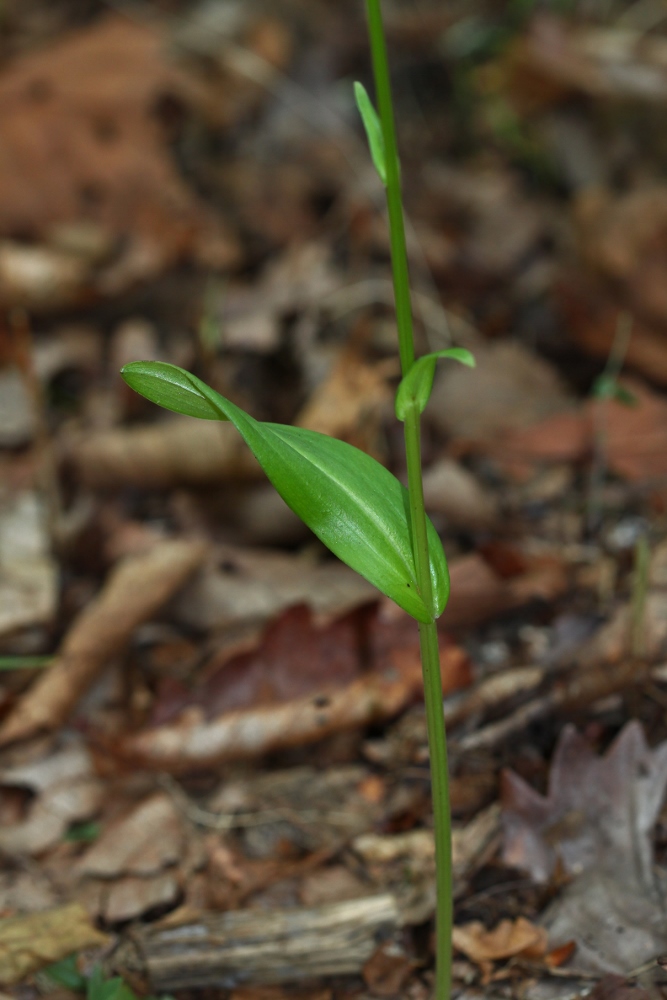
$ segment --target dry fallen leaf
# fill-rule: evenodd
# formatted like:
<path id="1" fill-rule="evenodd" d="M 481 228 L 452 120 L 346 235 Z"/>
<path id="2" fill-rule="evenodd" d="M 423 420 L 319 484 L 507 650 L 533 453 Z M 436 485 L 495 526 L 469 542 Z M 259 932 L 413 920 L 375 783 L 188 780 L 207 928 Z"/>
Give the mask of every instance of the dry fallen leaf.
<path id="1" fill-rule="evenodd" d="M 213 550 L 203 569 L 185 588 L 175 603 L 174 614 L 177 621 L 189 628 L 219 630 L 246 623 L 263 624 L 292 606 L 304 604 L 311 608 L 320 623 L 342 615 L 374 600 L 379 596 L 375 588 L 343 563 L 329 561 L 313 563 L 299 556 L 268 549 L 252 549 L 229 545 L 219 545 Z"/>
<path id="2" fill-rule="evenodd" d="M 16 984 L 30 974 L 49 964 L 56 962 L 82 949 L 107 945 L 109 938 L 93 927 L 84 908 L 78 902 L 44 912 L 0 920 L 0 984 L 7 985 Z"/>
<path id="3" fill-rule="evenodd" d="M 167 137 L 160 124 L 159 108 L 166 100 L 188 105 L 196 89 L 193 80 L 167 60 L 160 32 L 146 21 L 112 15 L 13 62 L 0 77 L 0 113 L 3 123 L 3 155 L 0 167 L 0 234 L 28 233 L 32 239 L 53 238 L 57 226 L 85 223 L 109 236 L 114 249 L 94 282 L 99 290 L 116 290 L 133 281 L 154 274 L 185 254 L 214 255 L 218 264 L 232 261 L 237 251 L 178 176 L 169 156 Z"/>
<path id="4" fill-rule="evenodd" d="M 163 420 L 155 425 L 71 434 L 65 437 L 61 446 L 63 460 L 71 465 L 79 481 L 88 488 L 105 490 L 133 486 L 148 489 L 165 489 L 178 485 L 200 486 L 227 480 L 252 480 L 264 477 L 261 469 L 235 429 L 228 423 L 201 421 L 177 417 Z"/>
<path id="5" fill-rule="evenodd" d="M 583 197 L 576 207 L 583 256 L 586 263 L 605 278 L 610 280 L 617 291 L 621 289 L 632 310 L 664 322 L 667 318 L 667 294 L 665 290 L 665 275 L 667 271 L 667 257 L 664 250 L 664 237 L 667 230 L 667 185 L 656 185 L 635 190 L 619 198 L 599 193 L 593 193 Z"/>
<path id="6" fill-rule="evenodd" d="M 32 440 L 35 428 L 35 416 L 34 405 L 29 393 L 23 376 L 19 368 L 14 365 L 0 366 L 0 448 L 13 448 L 23 446 Z"/>
<path id="7" fill-rule="evenodd" d="M 124 817 L 107 826 L 98 840 L 86 852 L 76 866 L 80 874 L 111 878 L 120 875 L 152 875 L 177 862 L 184 851 L 185 833 L 182 819 L 172 800 L 165 793 L 157 793 L 144 801 Z"/>
<path id="8" fill-rule="evenodd" d="M 516 608 L 533 600 L 552 601 L 567 589 L 566 567 L 558 559 L 528 560 L 526 571 L 507 577 L 501 575 L 480 555 L 475 553 L 452 560 L 450 566 L 451 596 L 440 621 L 444 627 L 455 629 L 469 627 L 495 615 Z"/>
<path id="9" fill-rule="evenodd" d="M 457 462 L 445 458 L 438 461 L 425 471 L 423 479 L 424 500 L 426 509 L 431 517 L 435 515 L 444 519 L 445 526 L 472 530 L 490 529 L 498 518 L 498 506 L 495 497 L 491 491 L 484 488 L 474 475 Z"/>
<path id="10" fill-rule="evenodd" d="M 453 930 L 453 946 L 473 961 L 483 966 L 490 962 L 509 958 L 518 955 L 534 958 L 541 958 L 545 955 L 547 946 L 547 933 L 544 928 L 535 925 L 522 916 L 514 920 L 504 919 L 491 930 L 487 930 L 479 920 L 467 924 L 455 926 Z"/>
<path id="11" fill-rule="evenodd" d="M 501 62 L 501 70 L 506 88 L 515 104 L 524 112 L 535 112 L 579 93 L 598 98 L 627 98 L 661 104 L 667 100 L 666 46 L 664 38 L 659 35 L 616 27 L 583 27 L 543 12 L 532 20 L 528 29 L 506 50 Z"/>
<path id="12" fill-rule="evenodd" d="M 44 729 L 52 729 L 61 724 L 104 665 L 125 646 L 135 628 L 154 614 L 182 585 L 202 560 L 205 550 L 202 543 L 195 541 L 165 541 L 157 544 L 148 552 L 140 556 L 126 558 L 116 566 L 101 592 L 82 612 L 71 627 L 53 664 L 22 697 L 0 727 L 0 745 L 28 737 Z"/>
<path id="13" fill-rule="evenodd" d="M 102 894 L 102 903 L 98 911 L 109 925 L 136 919 L 152 910 L 168 908 L 177 902 L 182 889 L 180 881 L 173 872 L 169 871 L 146 877 L 130 876 L 116 878 L 107 886 Z"/>
<path id="14" fill-rule="evenodd" d="M 571 337 L 579 347 L 604 361 L 608 358 L 618 329 L 620 316 L 625 310 L 625 302 L 615 299 L 613 283 L 591 279 L 589 270 L 580 268 L 576 272 L 571 270 L 563 274 L 555 289 L 558 304 Z M 628 366 L 640 372 L 651 380 L 664 385 L 667 381 L 667 353 L 665 349 L 665 327 L 662 321 L 635 314 L 633 318 L 632 336 L 628 345 L 626 357 Z"/>
<path id="15" fill-rule="evenodd" d="M 417 963 L 408 955 L 402 945 L 394 941 L 390 941 L 382 943 L 365 964 L 362 971 L 364 981 L 373 996 L 382 997 L 392 997 L 401 996 Z"/>
<path id="16" fill-rule="evenodd" d="M 534 423 L 568 407 L 570 401 L 555 368 L 517 343 L 506 341 L 475 348 L 476 368 L 471 370 L 458 365 L 442 365 L 437 374 L 433 392 L 424 416 L 434 423 L 441 432 L 463 441 L 481 443 L 501 439 L 505 433 Z"/>
<path id="17" fill-rule="evenodd" d="M 153 712 L 153 721 L 161 723 L 170 721 L 186 708 L 199 707 L 208 720 L 230 710 L 274 704 L 303 696 L 326 687 L 341 686 L 354 680 L 360 672 L 362 656 L 359 637 L 360 629 L 370 613 L 366 607 L 339 617 L 324 626 L 317 626 L 307 605 L 298 605 L 288 609 L 268 624 L 259 646 L 231 657 L 226 652 L 208 664 L 205 677 L 193 692 L 191 683 L 178 688 L 172 681 L 159 690 Z"/>
<path id="18" fill-rule="evenodd" d="M 559 863 L 565 872 L 577 876 L 546 912 L 543 920 L 555 941 L 577 940 L 577 966 L 597 971 L 619 971 L 638 967 L 667 947 L 667 923 L 661 903 L 663 889 L 654 867 L 651 836 L 667 784 L 667 742 L 649 751 L 639 722 L 628 723 L 606 754 L 600 758 L 571 726 L 566 727 L 554 753 L 547 797 L 540 795 L 514 773 L 505 772 L 503 793 L 504 863 L 528 871 L 536 881 L 547 881 Z"/>
<path id="19" fill-rule="evenodd" d="M 342 439 L 381 460 L 381 421 L 388 411 L 391 398 L 391 393 L 387 380 L 386 366 L 381 364 L 368 364 L 352 350 L 343 351 L 324 381 L 318 385 L 295 422 L 299 426 Z"/>
<path id="20" fill-rule="evenodd" d="M 500 462 L 522 466 L 543 462 L 580 461 L 590 456 L 597 446 L 609 471 L 631 482 L 658 484 L 667 477 L 667 401 L 637 380 L 625 378 L 622 384 L 635 398 L 635 405 L 630 406 L 615 400 L 591 400 L 575 411 L 558 414 L 532 426 L 509 434 L 494 448 L 494 455 Z"/>
<path id="21" fill-rule="evenodd" d="M 406 670 L 390 670 L 385 674 L 374 672 L 344 687 L 268 707 L 229 712 L 209 722 L 204 721 L 201 710 L 193 710 L 174 723 L 115 739 L 109 744 L 108 751 L 136 765 L 179 773 L 210 767 L 228 760 L 252 759 L 282 748 L 306 745 L 342 730 L 369 725 L 390 718 L 400 712 L 421 690 L 421 671 L 417 660 Z"/>
<path id="22" fill-rule="evenodd" d="M 281 324 L 288 315 L 301 314 L 320 309 L 322 301 L 342 284 L 344 279 L 334 266 L 330 249 L 325 243 L 301 242 L 297 240 L 291 242 L 279 256 L 271 259 L 257 280 L 249 287 L 224 289 L 219 304 L 213 303 L 213 316 L 221 328 L 220 336 L 225 347 L 238 350 L 266 353 L 275 350 L 281 341 Z M 308 363 L 314 350 L 310 346 L 303 358 Z M 258 196 L 258 191 L 253 189 L 253 202 Z"/>
<path id="23" fill-rule="evenodd" d="M 652 992 L 621 976 L 611 974 L 607 974 L 598 981 L 588 995 L 589 1000 L 651 1000 Z"/>
<path id="24" fill-rule="evenodd" d="M 0 849 L 8 855 L 37 855 L 59 842 L 71 823 L 86 820 L 95 814 L 102 804 L 105 790 L 102 782 L 95 774 L 91 755 L 81 743 L 75 741 L 35 761 L 21 765 L 0 769 L 0 785 L 4 787 L 25 787 L 36 793 L 34 802 L 30 805 L 27 817 L 18 824 L 4 824 L 0 832 Z"/>

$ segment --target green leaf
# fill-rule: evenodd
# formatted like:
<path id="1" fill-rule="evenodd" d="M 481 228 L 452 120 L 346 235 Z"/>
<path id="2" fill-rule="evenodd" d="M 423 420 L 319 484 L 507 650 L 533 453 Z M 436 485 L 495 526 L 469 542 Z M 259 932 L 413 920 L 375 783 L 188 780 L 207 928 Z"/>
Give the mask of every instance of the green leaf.
<path id="1" fill-rule="evenodd" d="M 20 669 L 39 669 L 48 666 L 54 659 L 53 655 L 40 656 L 20 655 L 18 656 L 6 656 L 0 657 L 0 671 L 8 671 Z"/>
<path id="2" fill-rule="evenodd" d="M 64 835 L 63 840 L 67 842 L 80 843 L 91 843 L 99 838 L 101 831 L 101 824 L 93 821 L 72 823 Z"/>
<path id="3" fill-rule="evenodd" d="M 355 99 L 365 130 L 373 163 L 382 182 L 386 186 L 387 180 L 384 139 L 380 121 L 377 113 L 363 84 L 355 81 L 354 86 Z"/>
<path id="4" fill-rule="evenodd" d="M 404 421 L 408 411 L 412 407 L 416 407 L 418 412 L 422 413 L 428 402 L 432 389 L 437 359 L 444 358 L 454 360 L 469 367 L 475 367 L 475 360 L 471 352 L 463 348 L 451 348 L 444 350 L 424 355 L 416 360 L 409 371 L 400 382 L 397 392 L 395 404 L 395 409 L 398 419 Z"/>
<path id="5" fill-rule="evenodd" d="M 120 373 L 128 385 L 136 391 L 158 405 L 181 414 L 205 419 L 224 420 L 229 419 L 221 408 L 215 405 L 202 390 L 203 384 L 188 372 L 173 365 L 161 362 L 139 362 L 126 365 Z"/>
<path id="6" fill-rule="evenodd" d="M 97 965 L 93 970 L 87 985 L 87 1000 L 137 1000 L 136 993 L 119 977 L 105 979 L 101 966 Z"/>
<path id="7" fill-rule="evenodd" d="M 68 957 L 50 965 L 42 970 L 42 974 L 54 983 L 74 992 L 84 992 L 86 988 L 86 979 L 79 971 L 77 961 L 77 955 L 73 954 Z"/>
<path id="8" fill-rule="evenodd" d="M 614 400 L 628 407 L 633 407 L 638 404 L 638 400 L 635 394 L 618 382 L 614 376 L 603 374 L 594 381 L 592 393 L 595 398 L 605 400 Z"/>
<path id="9" fill-rule="evenodd" d="M 162 362 L 135 362 L 124 367 L 121 373 L 130 386 L 149 399 L 177 412 L 231 420 L 284 500 L 332 552 L 419 621 L 430 622 L 442 613 L 449 594 L 448 570 L 440 539 L 429 520 L 428 531 L 434 606 L 427 608 L 418 588 L 410 535 L 408 493 L 398 480 L 376 460 L 347 443 L 310 430 L 278 424 L 258 422 L 190 373 Z"/>

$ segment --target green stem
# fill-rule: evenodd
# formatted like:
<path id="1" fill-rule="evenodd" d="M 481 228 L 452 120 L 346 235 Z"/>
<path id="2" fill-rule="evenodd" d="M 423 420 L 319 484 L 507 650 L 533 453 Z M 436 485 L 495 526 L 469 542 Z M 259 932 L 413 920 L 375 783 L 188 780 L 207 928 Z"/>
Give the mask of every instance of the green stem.
<path id="1" fill-rule="evenodd" d="M 452 885 L 451 824 L 448 763 L 437 630 L 436 623 L 419 624 L 420 644 L 430 761 L 436 859 L 436 971 L 435 1000 L 449 1000 L 451 989 Z M 421 467 L 420 420 L 416 405 L 408 412 L 404 425 L 413 549 L 420 592 L 427 606 L 432 603 L 432 591 Z"/>
<path id="2" fill-rule="evenodd" d="M 420 643 L 430 758 L 436 856 L 436 971 L 435 1000 L 449 1000 L 451 987 L 452 887 L 451 824 L 449 797 L 449 780 L 438 641 L 436 623 L 419 624 Z M 399 345 L 402 373 L 406 375 L 414 362 L 414 342 L 409 277 L 402 202 L 400 175 L 387 56 L 379 0 L 366 0 L 376 92 L 385 149 L 386 188 Z M 418 585 L 426 606 L 432 606 L 432 589 L 421 466 L 420 418 L 416 405 L 406 416 L 404 426 L 412 545 Z"/>
<path id="3" fill-rule="evenodd" d="M 400 169 L 395 132 L 391 90 L 386 47 L 379 0 L 366 0 L 367 12 L 376 94 L 384 141 L 386 173 L 386 195 L 390 229 L 390 239 L 399 345 L 402 374 L 407 374 L 414 361 L 414 345 L 409 276 L 401 192 Z"/>
<path id="4" fill-rule="evenodd" d="M 451 830 L 448 761 L 445 725 L 442 703 L 442 691 L 437 628 L 435 623 L 420 624 L 419 629 L 430 760 L 436 860 L 436 973 L 434 997 L 438 1000 L 448 1000 L 451 992 L 451 960 L 453 916 L 453 894 Z"/>

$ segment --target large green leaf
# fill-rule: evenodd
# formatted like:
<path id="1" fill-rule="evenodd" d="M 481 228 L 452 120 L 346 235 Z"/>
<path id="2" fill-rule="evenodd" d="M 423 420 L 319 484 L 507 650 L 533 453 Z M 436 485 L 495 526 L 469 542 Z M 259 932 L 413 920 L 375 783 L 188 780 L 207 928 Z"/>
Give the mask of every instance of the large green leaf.
<path id="1" fill-rule="evenodd" d="M 450 348 L 424 355 L 417 359 L 401 381 L 396 394 L 395 409 L 398 419 L 404 421 L 407 413 L 411 407 L 415 407 L 419 413 L 423 412 L 429 400 L 433 385 L 436 364 L 439 359 L 448 359 L 455 360 L 469 367 L 475 367 L 475 360 L 471 352 L 463 348 Z"/>
<path id="2" fill-rule="evenodd" d="M 440 539 L 429 520 L 428 529 L 434 607 L 426 607 L 419 591 L 410 539 L 408 493 L 396 478 L 377 461 L 351 445 L 316 432 L 290 426 L 257 421 L 188 372 L 173 365 L 157 362 L 137 362 L 126 365 L 121 373 L 126 382 L 143 396 L 168 409 L 194 416 L 232 421 L 281 496 L 331 551 L 419 621 L 428 623 L 442 613 L 449 594 L 448 570 Z"/>

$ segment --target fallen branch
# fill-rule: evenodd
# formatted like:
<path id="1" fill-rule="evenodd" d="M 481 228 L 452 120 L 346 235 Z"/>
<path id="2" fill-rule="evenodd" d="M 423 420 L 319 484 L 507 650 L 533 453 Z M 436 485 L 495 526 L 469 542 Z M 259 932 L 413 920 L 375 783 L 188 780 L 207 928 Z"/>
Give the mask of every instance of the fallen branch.
<path id="1" fill-rule="evenodd" d="M 359 974 L 381 940 L 388 938 L 402 927 L 419 924 L 431 918 L 435 908 L 435 889 L 432 875 L 424 870 L 424 877 L 400 890 L 317 907 L 274 911 L 248 910 L 233 911 L 191 923 L 169 926 L 169 918 L 160 926 L 146 926 L 121 945 L 112 962 L 115 972 L 147 978 L 153 993 L 204 987 L 231 988 L 242 984 L 251 985 L 287 983 L 330 975 Z M 500 810 L 495 803 L 455 833 L 455 869 L 458 884 L 481 864 L 495 844 L 499 832 Z M 417 872 L 425 868 L 419 858 L 432 866 L 433 831 L 421 830 L 407 834 L 358 837 L 353 843 L 354 852 L 371 861 L 391 861 L 399 857 L 417 859 Z"/>
<path id="2" fill-rule="evenodd" d="M 526 702 L 509 715 L 453 742 L 453 752 L 457 755 L 468 752 L 493 749 L 509 738 L 526 729 L 529 725 L 561 710 L 579 709 L 630 687 L 646 681 L 657 668 L 653 664 L 634 660 L 630 656 L 617 663 L 604 662 L 587 668 L 577 668 L 573 675 L 555 684 L 551 690 Z"/>
<path id="3" fill-rule="evenodd" d="M 378 940 L 393 933 L 402 923 L 398 901 L 392 893 L 378 895 L 316 908 L 272 911 L 234 911 L 178 927 L 141 929 L 117 954 L 113 965 L 118 971 L 145 974 L 156 994 L 181 989 L 208 987 L 227 989 L 243 984 L 275 984 L 333 975 L 358 974 L 376 949 Z"/>

